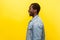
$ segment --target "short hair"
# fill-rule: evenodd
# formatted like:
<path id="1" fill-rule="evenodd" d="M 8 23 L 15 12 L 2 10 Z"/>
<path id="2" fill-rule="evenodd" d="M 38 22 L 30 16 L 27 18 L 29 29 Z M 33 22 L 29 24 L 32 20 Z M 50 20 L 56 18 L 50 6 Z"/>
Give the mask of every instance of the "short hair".
<path id="1" fill-rule="evenodd" d="M 37 10 L 37 15 L 39 13 L 40 9 L 40 5 L 37 3 L 33 3 L 30 5 L 33 5 L 32 8 Z"/>

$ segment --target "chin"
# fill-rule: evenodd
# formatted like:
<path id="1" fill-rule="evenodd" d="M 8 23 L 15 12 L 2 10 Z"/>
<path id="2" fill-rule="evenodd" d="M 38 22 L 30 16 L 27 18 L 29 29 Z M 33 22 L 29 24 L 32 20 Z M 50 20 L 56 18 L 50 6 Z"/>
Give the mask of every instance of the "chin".
<path id="1" fill-rule="evenodd" d="M 31 13 L 29 13 L 29 16 L 33 16 L 33 14 Z"/>
<path id="2" fill-rule="evenodd" d="M 31 16 L 33 15 L 28 15 Z"/>
<path id="3" fill-rule="evenodd" d="M 29 16 L 32 16 L 30 13 Z"/>
<path id="4" fill-rule="evenodd" d="M 28 15 L 31 16 L 31 14 Z"/>

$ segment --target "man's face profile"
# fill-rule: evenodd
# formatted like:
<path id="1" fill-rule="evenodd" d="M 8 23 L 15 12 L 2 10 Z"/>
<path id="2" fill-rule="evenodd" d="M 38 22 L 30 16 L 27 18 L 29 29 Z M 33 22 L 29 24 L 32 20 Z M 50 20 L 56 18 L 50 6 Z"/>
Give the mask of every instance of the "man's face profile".
<path id="1" fill-rule="evenodd" d="M 40 10 L 40 5 L 37 3 L 32 3 L 29 7 L 29 11 L 28 9 L 29 15 L 34 17 L 36 14 L 37 16 Z"/>
<path id="2" fill-rule="evenodd" d="M 30 16 L 33 16 L 34 14 L 34 9 L 31 7 L 34 5 L 30 5 L 29 10 L 28 11 Z"/>

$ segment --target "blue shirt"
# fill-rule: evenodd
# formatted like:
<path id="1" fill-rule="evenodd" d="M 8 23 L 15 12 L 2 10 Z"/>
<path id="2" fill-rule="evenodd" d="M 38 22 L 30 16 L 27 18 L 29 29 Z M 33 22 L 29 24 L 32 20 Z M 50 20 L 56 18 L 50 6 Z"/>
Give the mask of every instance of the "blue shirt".
<path id="1" fill-rule="evenodd" d="M 29 23 L 28 27 L 27 32 L 26 40 L 45 40 L 44 27 L 44 26 L 41 20 L 37 14 Z"/>

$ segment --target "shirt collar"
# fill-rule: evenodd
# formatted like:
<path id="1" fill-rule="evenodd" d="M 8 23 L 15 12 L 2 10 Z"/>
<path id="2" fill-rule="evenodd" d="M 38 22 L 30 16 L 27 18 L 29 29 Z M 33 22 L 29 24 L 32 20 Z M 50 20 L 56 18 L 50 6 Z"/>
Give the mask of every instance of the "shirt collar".
<path id="1" fill-rule="evenodd" d="M 34 17 L 33 17 L 31 21 L 33 21 L 39 16 L 37 15 Z"/>

